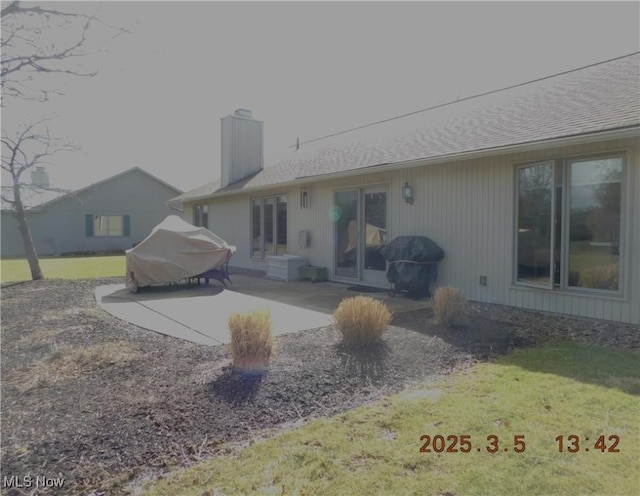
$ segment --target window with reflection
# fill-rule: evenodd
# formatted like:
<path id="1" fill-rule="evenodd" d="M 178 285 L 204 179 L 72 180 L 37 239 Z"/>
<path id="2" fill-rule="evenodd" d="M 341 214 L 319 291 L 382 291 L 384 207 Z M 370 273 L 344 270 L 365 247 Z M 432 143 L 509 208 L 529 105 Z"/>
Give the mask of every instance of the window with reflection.
<path id="1" fill-rule="evenodd" d="M 85 214 L 85 233 L 87 237 L 129 237 L 131 221 L 129 215 L 99 215 Z"/>
<path id="2" fill-rule="evenodd" d="M 517 171 L 517 184 L 516 281 L 551 288 L 568 288 L 620 292 L 621 259 L 622 201 L 624 178 L 624 157 L 611 157 L 576 160 L 559 160 L 519 167 Z"/>
<path id="3" fill-rule="evenodd" d="M 287 248 L 287 201 L 286 196 L 276 196 L 272 197 L 257 198 L 251 200 L 251 212 L 252 242 L 251 253 L 253 257 L 263 257 L 271 255 L 282 254 L 286 254 Z"/>
<path id="4" fill-rule="evenodd" d="M 193 205 L 193 225 L 199 227 L 203 227 L 208 228 L 208 205 L 206 204 Z"/>
<path id="5" fill-rule="evenodd" d="M 287 253 L 287 200 L 286 196 L 277 196 L 277 214 L 276 237 L 277 241 L 276 252 L 279 256 Z"/>
<path id="6" fill-rule="evenodd" d="M 609 290 L 619 290 L 621 214 L 621 206 L 623 165 L 621 157 L 598 160 L 578 161 L 569 163 L 569 234 L 568 249 L 569 285 L 576 287 Z"/>
<path id="7" fill-rule="evenodd" d="M 517 280 L 549 285 L 551 276 L 552 210 L 553 178 L 553 163 L 546 163 L 522 168 L 518 172 L 518 219 L 517 244 Z"/>

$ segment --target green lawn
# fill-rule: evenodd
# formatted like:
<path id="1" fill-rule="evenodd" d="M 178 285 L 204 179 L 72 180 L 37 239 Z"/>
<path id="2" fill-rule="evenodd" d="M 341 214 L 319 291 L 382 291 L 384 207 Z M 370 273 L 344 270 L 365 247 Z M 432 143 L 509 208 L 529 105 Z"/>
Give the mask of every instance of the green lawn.
<path id="1" fill-rule="evenodd" d="M 40 258 L 41 269 L 45 278 L 79 279 L 103 277 L 124 276 L 125 272 L 125 255 L 117 256 L 70 257 Z M 31 276 L 27 259 L 1 259 L 1 283 L 30 280 Z"/>
<path id="2" fill-rule="evenodd" d="M 178 471 L 146 488 L 146 495 L 280 494 L 293 495 L 360 495 L 364 494 L 467 495 L 637 495 L 640 484 L 640 355 L 569 344 L 559 344 L 545 348 L 520 351 L 491 363 L 480 364 L 418 390 L 390 397 L 370 407 L 364 407 L 327 419 L 313 421 L 300 428 L 255 443 L 232 456 L 214 458 L 192 468 Z M 458 435 L 457 452 L 439 452 L 453 442 L 446 437 Z M 420 452 L 422 434 L 430 436 L 429 452 Z M 579 436 L 578 451 L 572 454 L 574 439 L 568 436 Z M 604 436 L 604 453 L 596 446 L 599 436 Z M 497 438 L 498 450 L 491 454 L 493 437 Z M 517 454 L 518 440 L 524 441 L 524 451 Z M 558 436 L 563 436 L 563 452 L 559 452 Z M 464 434 L 471 445 L 461 443 Z"/>

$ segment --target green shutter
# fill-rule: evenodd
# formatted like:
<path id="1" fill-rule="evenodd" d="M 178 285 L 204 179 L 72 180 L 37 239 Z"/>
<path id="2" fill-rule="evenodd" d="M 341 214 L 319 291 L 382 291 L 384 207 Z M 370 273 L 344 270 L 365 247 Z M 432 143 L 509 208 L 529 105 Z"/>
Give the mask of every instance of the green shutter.
<path id="1" fill-rule="evenodd" d="M 126 237 L 130 237 L 130 215 L 124 215 L 123 218 L 123 236 Z"/>
<path id="2" fill-rule="evenodd" d="M 86 237 L 93 237 L 94 235 L 94 219 L 92 214 L 86 214 L 85 217 L 85 231 Z"/>

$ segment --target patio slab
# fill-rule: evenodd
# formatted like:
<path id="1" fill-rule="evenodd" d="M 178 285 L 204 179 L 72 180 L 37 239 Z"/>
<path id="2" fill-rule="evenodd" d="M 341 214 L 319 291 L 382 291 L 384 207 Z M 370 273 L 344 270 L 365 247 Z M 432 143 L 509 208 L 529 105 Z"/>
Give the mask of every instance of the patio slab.
<path id="1" fill-rule="evenodd" d="M 339 283 L 279 282 L 241 274 L 233 274 L 233 284 L 225 289 L 215 281 L 210 284 L 193 285 L 183 284 L 149 287 L 134 294 L 129 292 L 123 284 L 98 286 L 95 291 L 96 302 L 106 311 L 119 318 L 144 328 L 201 344 L 216 345 L 230 342 L 230 336 L 227 324 L 229 316 L 233 313 L 267 309 L 271 311 L 273 335 L 278 335 L 331 325 L 333 312 L 343 298 L 363 293 L 349 290 L 349 285 Z M 398 313 L 431 307 L 431 300 L 414 301 L 403 296 L 389 297 L 385 291 L 365 294 L 384 300 L 394 313 Z"/>

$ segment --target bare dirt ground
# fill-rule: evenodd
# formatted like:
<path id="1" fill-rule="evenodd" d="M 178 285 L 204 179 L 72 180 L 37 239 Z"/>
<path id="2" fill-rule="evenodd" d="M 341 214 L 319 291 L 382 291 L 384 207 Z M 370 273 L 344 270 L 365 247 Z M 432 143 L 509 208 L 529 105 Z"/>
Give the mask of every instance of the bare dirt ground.
<path id="1" fill-rule="evenodd" d="M 523 347 L 540 345 L 551 339 L 566 339 L 640 351 L 639 327 L 524 312 L 493 305 L 470 304 L 468 323 L 454 330 L 438 327 L 427 310 L 397 315 L 380 346 L 358 354 L 340 347 L 338 332 L 329 327 L 277 337 L 275 355 L 267 376 L 248 378 L 234 373 L 230 366 L 228 347 L 196 345 L 149 331 L 121 321 L 99 309 L 92 295 L 96 285 L 123 282 L 119 279 L 75 281 L 49 280 L 19 284 L 2 289 L 1 476 L 65 478 L 64 487 L 37 494 L 131 495 L 135 481 L 230 451 L 273 429 L 296 425 L 312 418 L 337 413 L 443 375 L 455 369 Z M 33 488 L 3 488 L 2 495 L 32 494 Z"/>

